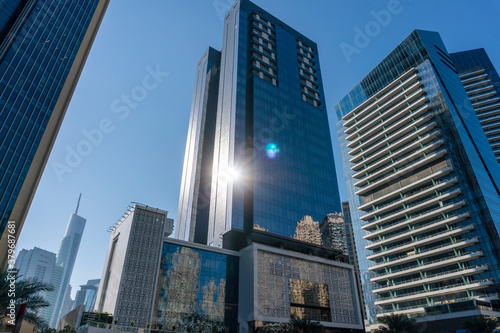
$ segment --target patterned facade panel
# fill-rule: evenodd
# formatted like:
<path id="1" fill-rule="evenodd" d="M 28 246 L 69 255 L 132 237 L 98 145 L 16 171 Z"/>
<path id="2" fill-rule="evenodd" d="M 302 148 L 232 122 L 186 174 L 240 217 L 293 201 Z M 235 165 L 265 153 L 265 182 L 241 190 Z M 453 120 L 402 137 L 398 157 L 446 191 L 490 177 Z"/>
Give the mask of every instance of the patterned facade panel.
<path id="1" fill-rule="evenodd" d="M 134 214 L 134 219 L 131 232 L 131 236 L 128 243 L 127 256 L 124 266 L 120 290 L 118 297 L 116 310 L 114 314 L 119 320 L 119 324 L 126 324 L 132 319 L 138 327 L 145 327 L 150 320 L 156 275 L 152 272 L 157 272 L 158 260 L 160 253 L 162 238 L 163 233 L 165 218 L 164 214 L 156 213 L 136 208 Z"/>
<path id="2" fill-rule="evenodd" d="M 355 290 L 352 273 L 350 269 L 330 265 L 259 250 L 257 261 L 257 290 L 258 315 L 265 317 L 274 317 L 287 320 L 293 315 L 302 318 L 342 324 L 357 324 L 361 321 L 357 314 Z"/>

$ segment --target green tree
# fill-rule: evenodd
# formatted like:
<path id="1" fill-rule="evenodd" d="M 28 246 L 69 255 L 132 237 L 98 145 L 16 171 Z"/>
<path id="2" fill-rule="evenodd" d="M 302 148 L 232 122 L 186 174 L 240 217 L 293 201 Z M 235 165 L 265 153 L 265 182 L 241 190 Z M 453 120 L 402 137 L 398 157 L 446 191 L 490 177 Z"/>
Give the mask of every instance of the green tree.
<path id="1" fill-rule="evenodd" d="M 463 328 L 467 330 L 471 333 L 492 333 L 500 323 L 497 318 L 488 318 L 480 316 L 478 317 L 474 317 L 471 319 L 464 321 Z"/>
<path id="2" fill-rule="evenodd" d="M 58 331 L 58 333 L 75 333 L 75 329 L 69 325 L 65 325 L 63 329 Z"/>
<path id="3" fill-rule="evenodd" d="M 305 319 L 303 319 L 292 317 L 289 323 L 290 328 L 292 333 L 319 333 L 323 332 L 324 327 L 318 322 L 313 321 Z"/>
<path id="4" fill-rule="evenodd" d="M 21 304 L 26 304 L 27 308 L 27 314 L 30 313 L 34 315 L 28 315 L 28 319 L 32 321 L 34 325 L 39 327 L 43 325 L 38 316 L 33 314 L 45 307 L 50 305 L 40 293 L 53 290 L 53 287 L 49 284 L 31 278 L 27 279 L 22 279 L 17 270 L 8 270 L 4 268 L 0 268 L 0 321 L 4 321 L 9 313 L 10 309 L 8 307 L 12 299 L 14 299 L 16 308 L 15 310 L 16 314 Z"/>
<path id="5" fill-rule="evenodd" d="M 373 332 L 375 333 L 418 333 L 418 332 L 415 320 L 404 315 L 396 315 L 392 315 L 384 316 L 378 319 L 382 326 L 378 329 Z"/>

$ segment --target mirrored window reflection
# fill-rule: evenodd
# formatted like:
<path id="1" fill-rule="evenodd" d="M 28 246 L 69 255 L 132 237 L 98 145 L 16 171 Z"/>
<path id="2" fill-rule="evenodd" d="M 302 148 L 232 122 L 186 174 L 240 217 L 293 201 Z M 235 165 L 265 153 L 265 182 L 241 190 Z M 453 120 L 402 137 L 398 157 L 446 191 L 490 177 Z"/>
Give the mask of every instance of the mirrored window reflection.
<path id="1" fill-rule="evenodd" d="M 259 249 L 257 256 L 258 315 L 264 317 L 274 317 L 278 321 L 288 320 L 293 316 L 307 319 L 346 324 L 356 324 L 361 322 L 356 310 L 356 300 L 352 272 L 348 269 L 320 263 L 304 259 L 300 259 L 265 251 Z"/>
<path id="2" fill-rule="evenodd" d="M 228 255 L 206 251 L 165 243 L 163 250 L 154 313 L 154 324 L 156 329 L 161 329 L 183 331 L 212 332 L 214 325 L 219 332 L 227 328 L 230 332 L 235 331 L 237 322 L 238 286 L 238 258 Z"/>
<path id="3" fill-rule="evenodd" d="M 292 317 L 303 319 L 318 321 L 331 321 L 331 315 L 330 302 L 327 285 L 313 282 L 291 279 L 289 280 L 290 286 L 291 301 L 290 304 L 290 313 Z"/>

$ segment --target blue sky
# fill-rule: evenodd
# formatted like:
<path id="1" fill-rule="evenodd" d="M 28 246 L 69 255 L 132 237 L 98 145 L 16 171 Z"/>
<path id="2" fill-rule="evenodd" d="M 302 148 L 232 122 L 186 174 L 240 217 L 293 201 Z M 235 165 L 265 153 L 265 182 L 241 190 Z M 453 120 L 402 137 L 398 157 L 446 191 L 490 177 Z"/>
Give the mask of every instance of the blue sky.
<path id="1" fill-rule="evenodd" d="M 88 219 L 72 278 L 73 293 L 89 279 L 100 278 L 110 236 L 106 229 L 120 217 L 131 200 L 169 211 L 169 217 L 176 219 L 183 160 L 197 62 L 208 47 L 222 48 L 223 17 L 233 0 L 197 0 L 183 1 L 161 0 L 112 0 L 109 6 L 66 115 L 32 204 L 18 243 L 18 249 L 40 247 L 56 253 L 70 215 L 74 211 L 79 193 L 83 193 L 79 214 Z M 495 67 L 500 70 L 500 46 L 498 40 L 500 5 L 499 1 L 430 0 L 336 1 L 316 0 L 254 0 L 256 4 L 315 41 L 318 45 L 341 198 L 346 199 L 345 189 L 335 128 L 336 118 L 332 107 L 414 29 L 439 31 L 449 52 L 485 47 Z M 370 32 L 364 40 L 355 39 L 358 31 Z M 132 94 L 136 95 L 136 101 L 126 98 Z M 86 156 L 74 157 L 79 150 Z"/>

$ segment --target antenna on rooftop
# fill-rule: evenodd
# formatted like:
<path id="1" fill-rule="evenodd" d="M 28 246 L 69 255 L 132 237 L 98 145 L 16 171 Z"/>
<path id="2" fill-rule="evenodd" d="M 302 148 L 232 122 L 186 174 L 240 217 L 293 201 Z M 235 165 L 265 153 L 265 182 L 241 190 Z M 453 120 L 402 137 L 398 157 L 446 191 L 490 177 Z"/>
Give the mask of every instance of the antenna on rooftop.
<path id="1" fill-rule="evenodd" d="M 80 193 L 76 208 L 75 213 L 75 215 L 77 215 L 79 207 L 82 194 L 83 193 Z"/>

